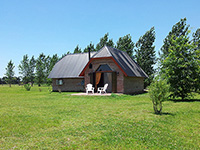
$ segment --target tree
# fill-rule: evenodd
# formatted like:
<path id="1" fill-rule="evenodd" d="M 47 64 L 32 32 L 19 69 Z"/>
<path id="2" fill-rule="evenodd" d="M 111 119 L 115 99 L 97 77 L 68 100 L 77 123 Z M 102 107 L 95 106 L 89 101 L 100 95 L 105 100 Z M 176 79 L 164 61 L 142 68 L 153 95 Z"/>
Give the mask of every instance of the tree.
<path id="1" fill-rule="evenodd" d="M 8 63 L 7 67 L 6 68 L 6 74 L 5 74 L 7 78 L 6 83 L 7 81 L 7 85 L 8 83 L 11 88 L 11 86 L 12 80 L 14 76 L 14 70 L 13 72 L 14 67 L 15 67 L 13 62 L 12 61 L 11 59 Z"/>
<path id="2" fill-rule="evenodd" d="M 94 47 L 94 43 L 93 45 L 92 42 L 84 49 L 84 52 L 88 52 L 90 47 L 90 51 L 92 52 L 96 51 Z"/>
<path id="3" fill-rule="evenodd" d="M 23 83 L 28 84 L 26 83 L 31 82 L 33 86 L 34 78 L 35 62 L 34 56 L 33 55 L 30 61 L 27 54 L 23 56 L 23 60 L 22 60 L 20 65 L 19 66 L 19 73 L 23 75 L 22 76 Z"/>
<path id="4" fill-rule="evenodd" d="M 176 37 L 179 37 L 183 35 L 184 36 L 188 31 L 189 27 L 190 26 L 186 24 L 186 18 L 182 19 L 172 27 L 172 29 L 164 40 L 164 43 L 162 47 L 161 48 L 160 58 L 163 59 L 165 59 L 168 55 L 169 51 L 169 47 L 170 47 L 172 43 L 171 42 L 172 38 L 176 39 Z"/>
<path id="5" fill-rule="evenodd" d="M 131 38 L 130 34 L 125 35 L 124 37 L 120 37 L 118 41 L 117 42 L 116 48 L 120 50 L 124 51 L 131 57 L 133 57 L 133 54 L 134 44 L 132 40 L 132 36 Z"/>
<path id="6" fill-rule="evenodd" d="M 155 78 L 152 82 L 150 86 L 149 87 L 149 94 L 151 101 L 152 99 L 153 107 L 155 114 L 161 114 L 162 112 L 162 102 L 166 101 L 168 99 L 169 95 L 169 86 L 166 81 L 166 80 L 161 79 L 157 78 Z"/>
<path id="7" fill-rule="evenodd" d="M 105 37 L 100 38 L 100 42 L 96 45 L 96 51 L 100 50 L 102 48 L 106 45 L 112 47 L 114 47 L 114 43 L 112 39 L 108 39 L 109 33 L 107 33 L 103 36 Z"/>
<path id="8" fill-rule="evenodd" d="M 45 72 L 46 76 L 45 74 L 46 82 L 49 86 L 52 82 L 52 80 L 50 79 L 48 79 L 48 77 L 55 64 L 59 61 L 59 58 L 57 54 L 53 55 L 52 57 L 48 56 L 46 58 L 46 62 L 45 60 L 46 66 L 45 64 L 46 68 L 46 74 Z"/>
<path id="9" fill-rule="evenodd" d="M 161 69 L 161 74 L 167 81 L 170 85 L 170 89 L 171 95 L 173 98 L 177 97 L 181 97 L 182 101 L 190 96 L 191 96 L 197 86 L 197 78 L 199 78 L 198 70 L 199 72 L 198 56 L 195 54 L 198 53 L 198 49 L 196 52 L 197 47 L 197 45 L 195 49 L 195 42 L 191 42 L 189 39 L 189 25 L 186 24 L 186 18 L 185 18 L 183 19 L 182 19 L 172 27 L 172 31 L 170 31 L 168 36 L 164 39 L 164 44 L 161 49 L 160 57 L 161 57 L 160 61 Z"/>
<path id="10" fill-rule="evenodd" d="M 136 61 L 144 71 L 149 77 L 150 78 L 145 79 L 144 86 L 146 87 L 150 84 L 154 77 L 155 69 L 154 71 L 154 66 L 156 62 L 156 57 L 155 46 L 153 45 L 155 41 L 155 30 L 153 26 L 149 31 L 147 31 L 144 35 L 140 37 L 136 44 L 136 46 L 135 53 L 136 51 L 135 58 Z"/>
<path id="11" fill-rule="evenodd" d="M 33 86 L 35 75 L 34 70 L 35 72 L 36 63 L 36 59 L 35 61 L 34 57 L 33 55 L 29 62 L 29 82 L 31 82 L 31 86 Z"/>
<path id="12" fill-rule="evenodd" d="M 29 82 L 30 81 L 29 74 L 29 62 L 28 55 L 24 55 L 23 57 L 23 61 L 22 59 L 21 63 L 18 68 L 19 68 L 19 72 L 22 76 L 22 79 L 25 84 Z"/>
<path id="13" fill-rule="evenodd" d="M 194 91 L 195 77 L 195 73 L 193 73 L 197 70 L 197 66 L 194 60 L 194 54 L 193 52 L 194 46 L 189 40 L 189 31 L 183 35 L 182 35 L 178 37 L 174 37 L 175 35 L 171 37 L 171 41 L 170 42 L 171 44 L 168 51 L 168 56 L 162 61 L 161 62 L 162 66 L 161 69 L 163 77 L 165 77 L 170 85 L 170 89 L 171 95 L 173 98 L 177 97 L 181 97 L 182 100 L 191 96 L 193 91 Z"/>
<path id="14" fill-rule="evenodd" d="M 77 53 L 81 53 L 81 51 L 82 53 L 81 48 L 80 49 L 78 44 L 74 50 L 74 54 Z"/>
<path id="15" fill-rule="evenodd" d="M 195 87 L 195 91 L 199 91 L 200 93 L 200 27 L 199 30 L 198 28 L 194 34 L 193 32 L 193 36 L 192 43 L 193 43 L 195 47 L 193 52 L 194 54 L 194 58 L 193 60 L 196 65 L 197 70 L 192 72 L 196 74 L 194 75 L 196 79 L 196 81 L 194 85 Z"/>
<path id="16" fill-rule="evenodd" d="M 46 63 L 46 57 L 42 52 L 42 55 L 41 53 L 36 61 L 36 75 L 35 80 L 39 87 L 40 85 L 41 87 L 41 83 L 42 85 L 45 81 L 46 73 L 45 75 L 46 69 L 45 65 Z"/>

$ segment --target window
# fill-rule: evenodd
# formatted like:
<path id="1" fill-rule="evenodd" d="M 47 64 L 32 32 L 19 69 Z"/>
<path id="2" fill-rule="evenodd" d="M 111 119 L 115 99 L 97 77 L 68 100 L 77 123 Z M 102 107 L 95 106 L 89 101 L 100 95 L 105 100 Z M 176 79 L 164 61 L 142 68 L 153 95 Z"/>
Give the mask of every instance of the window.
<path id="1" fill-rule="evenodd" d="M 63 85 L 63 80 L 62 79 L 58 79 L 57 81 L 56 79 L 56 85 Z"/>
<path id="2" fill-rule="evenodd" d="M 96 71 L 112 71 L 112 70 L 107 64 L 104 64 L 100 65 Z"/>

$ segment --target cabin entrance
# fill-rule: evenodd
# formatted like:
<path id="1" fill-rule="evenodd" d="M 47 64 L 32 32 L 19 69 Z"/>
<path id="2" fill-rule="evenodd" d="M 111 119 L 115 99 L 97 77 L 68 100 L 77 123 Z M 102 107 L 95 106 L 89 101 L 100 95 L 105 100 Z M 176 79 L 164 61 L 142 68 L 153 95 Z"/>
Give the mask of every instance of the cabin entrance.
<path id="1" fill-rule="evenodd" d="M 95 91 L 97 91 L 98 87 L 104 87 L 104 86 L 107 82 L 108 84 L 107 92 L 109 93 L 113 92 L 114 94 L 116 91 L 117 79 L 116 72 L 115 72 L 106 64 L 102 65 L 100 65 L 97 70 L 90 75 L 90 83 L 94 84 L 93 85 L 94 88 L 95 86 Z"/>

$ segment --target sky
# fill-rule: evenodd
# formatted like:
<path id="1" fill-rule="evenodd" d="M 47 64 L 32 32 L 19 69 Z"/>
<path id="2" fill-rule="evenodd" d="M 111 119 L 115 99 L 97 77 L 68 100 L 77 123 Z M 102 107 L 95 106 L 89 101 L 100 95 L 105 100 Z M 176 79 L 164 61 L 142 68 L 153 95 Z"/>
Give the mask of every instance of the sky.
<path id="1" fill-rule="evenodd" d="M 75 47 L 78 45 L 83 49 L 92 42 L 95 46 L 106 33 L 109 33 L 109 38 L 114 40 L 115 44 L 119 38 L 124 36 L 130 34 L 134 43 L 136 43 L 140 36 L 144 35 L 151 27 L 155 27 L 156 36 L 155 47 L 157 54 L 163 44 L 163 41 L 171 29 L 173 25 L 177 23 L 182 18 L 187 17 L 187 23 L 190 27 L 191 31 L 194 32 L 200 27 L 200 0 L 72 0 L 0 0 L 0 78 L 5 76 L 7 64 L 11 59 L 15 66 L 15 76 L 19 76 L 18 66 L 24 55 L 28 54 L 29 57 L 35 56 L 36 59 L 41 53 L 52 56 L 53 54 L 57 54 L 60 56 L 69 51 L 73 52 Z"/>

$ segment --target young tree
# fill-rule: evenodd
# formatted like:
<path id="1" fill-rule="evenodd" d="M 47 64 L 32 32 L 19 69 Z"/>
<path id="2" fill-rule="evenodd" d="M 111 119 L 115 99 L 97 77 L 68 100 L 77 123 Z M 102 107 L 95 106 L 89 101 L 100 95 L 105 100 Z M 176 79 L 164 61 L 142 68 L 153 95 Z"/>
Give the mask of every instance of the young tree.
<path id="1" fill-rule="evenodd" d="M 74 54 L 77 53 L 81 53 L 81 51 L 82 53 L 81 48 L 80 49 L 78 44 L 74 50 Z"/>
<path id="2" fill-rule="evenodd" d="M 96 51 L 94 47 L 94 43 L 93 45 L 92 42 L 84 49 L 84 52 L 88 52 L 89 51 L 89 47 L 91 52 Z"/>
<path id="3" fill-rule="evenodd" d="M 152 82 L 150 86 L 149 87 L 149 94 L 151 101 L 152 99 L 153 107 L 155 114 L 161 114 L 162 112 L 162 102 L 166 101 L 168 99 L 169 93 L 169 86 L 166 81 L 166 80 L 161 79 L 157 78 L 155 78 Z"/>
<path id="4" fill-rule="evenodd" d="M 140 37 L 136 44 L 136 48 L 135 50 L 136 54 L 135 55 L 135 59 L 136 61 L 149 77 L 150 78 L 145 79 L 144 86 L 147 87 L 151 82 L 154 77 L 155 69 L 154 71 L 154 66 L 156 62 L 156 57 L 155 46 L 153 45 L 155 41 L 155 30 L 153 26 L 149 31 L 147 31 L 144 35 Z"/>
<path id="5" fill-rule="evenodd" d="M 7 78 L 6 83 L 7 81 L 7 85 L 8 83 L 11 88 L 11 86 L 12 80 L 14 76 L 14 69 L 13 71 L 14 67 L 15 67 L 13 62 L 11 61 L 13 60 L 10 60 L 6 68 L 6 74 L 5 74 Z"/>
<path id="6" fill-rule="evenodd" d="M 103 36 L 105 37 L 100 38 L 100 42 L 96 45 L 96 51 L 101 50 L 99 49 L 103 48 L 104 45 L 111 46 L 109 47 L 114 47 L 114 43 L 112 39 L 108 39 L 109 33 L 107 33 Z"/>
<path id="7" fill-rule="evenodd" d="M 46 57 L 42 52 L 42 55 L 41 53 L 36 61 L 36 75 L 35 80 L 39 87 L 40 86 L 45 82 L 45 79 L 46 75 L 45 77 L 46 67 L 45 68 L 46 61 Z"/>
<path id="8" fill-rule="evenodd" d="M 118 41 L 117 42 L 116 48 L 120 50 L 124 51 L 131 57 L 133 57 L 133 54 L 134 44 L 132 40 L 132 36 L 131 38 L 130 34 L 125 35 L 124 37 L 120 37 Z"/>

